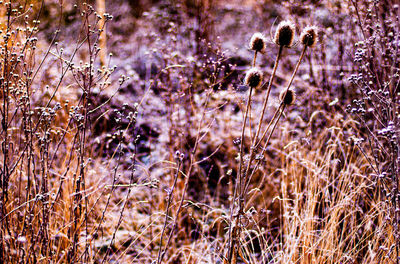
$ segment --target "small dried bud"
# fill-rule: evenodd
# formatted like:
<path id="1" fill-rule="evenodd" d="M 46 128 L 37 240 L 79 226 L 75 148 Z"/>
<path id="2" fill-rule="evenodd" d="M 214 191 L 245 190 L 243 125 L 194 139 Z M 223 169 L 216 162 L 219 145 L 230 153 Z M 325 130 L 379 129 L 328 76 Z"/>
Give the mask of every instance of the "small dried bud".
<path id="1" fill-rule="evenodd" d="M 282 46 L 289 47 L 292 45 L 295 33 L 295 28 L 294 24 L 289 21 L 282 21 L 278 26 L 278 27 L 275 34 L 274 41 L 277 45 Z"/>
<path id="2" fill-rule="evenodd" d="M 247 71 L 245 79 L 244 81 L 246 85 L 250 87 L 255 88 L 259 87 L 261 84 L 263 79 L 263 75 L 261 71 L 260 70 L 256 68 L 253 68 Z"/>
<path id="3" fill-rule="evenodd" d="M 286 105 L 291 105 L 295 102 L 296 96 L 295 92 L 292 90 L 287 90 L 287 93 L 286 90 L 283 90 L 280 94 L 279 98 L 281 102 L 282 102 Z"/>
<path id="4" fill-rule="evenodd" d="M 301 43 L 306 46 L 311 47 L 315 46 L 315 45 L 317 42 L 318 35 L 317 37 L 318 28 L 315 26 L 307 26 L 302 32 L 300 38 Z"/>
<path id="5" fill-rule="evenodd" d="M 262 33 L 256 32 L 258 33 L 254 33 L 250 40 L 250 44 L 249 45 L 251 50 L 258 52 L 264 53 L 266 46 L 266 40 Z"/>

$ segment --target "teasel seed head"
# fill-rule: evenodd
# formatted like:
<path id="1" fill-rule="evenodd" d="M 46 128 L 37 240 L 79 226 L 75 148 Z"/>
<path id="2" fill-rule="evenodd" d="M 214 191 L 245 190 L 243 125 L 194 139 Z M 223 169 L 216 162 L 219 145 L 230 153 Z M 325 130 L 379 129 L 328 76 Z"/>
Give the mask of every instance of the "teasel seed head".
<path id="1" fill-rule="evenodd" d="M 286 47 L 290 47 L 292 45 L 295 33 L 295 28 L 294 24 L 289 21 L 281 21 L 278 26 L 275 34 L 274 41 L 277 45 Z"/>
<path id="2" fill-rule="evenodd" d="M 245 82 L 246 85 L 253 88 L 258 88 L 261 84 L 263 80 L 263 73 L 257 68 L 251 68 L 251 69 L 247 71 L 244 82 Z"/>
<path id="3" fill-rule="evenodd" d="M 306 26 L 308 27 L 304 28 L 301 34 L 300 38 L 300 42 L 304 45 L 310 47 L 314 47 L 318 40 L 318 28 L 315 26 Z"/>
<path id="4" fill-rule="evenodd" d="M 264 53 L 266 48 L 266 39 L 262 33 L 256 32 L 258 33 L 254 33 L 250 40 L 250 41 L 249 45 L 251 50 L 258 52 Z"/>
<path id="5" fill-rule="evenodd" d="M 296 96 L 295 92 L 294 91 L 289 89 L 290 90 L 283 90 L 280 94 L 279 98 L 281 102 L 282 102 L 286 105 L 291 105 L 295 102 Z M 286 96 L 285 94 L 286 92 Z"/>

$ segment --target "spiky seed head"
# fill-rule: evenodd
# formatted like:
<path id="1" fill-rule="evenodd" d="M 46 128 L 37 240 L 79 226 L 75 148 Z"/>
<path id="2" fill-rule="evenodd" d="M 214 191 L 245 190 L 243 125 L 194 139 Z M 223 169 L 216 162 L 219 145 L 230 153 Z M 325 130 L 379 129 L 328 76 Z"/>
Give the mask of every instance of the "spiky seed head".
<path id="1" fill-rule="evenodd" d="M 251 68 L 251 69 L 247 71 L 244 82 L 245 82 L 246 85 L 253 88 L 258 88 L 261 84 L 263 79 L 263 75 L 261 71 L 257 68 Z"/>
<path id="2" fill-rule="evenodd" d="M 318 40 L 318 28 L 315 26 L 306 26 L 308 27 L 304 28 L 301 34 L 300 38 L 300 42 L 304 45 L 310 47 L 314 47 Z"/>
<path id="3" fill-rule="evenodd" d="M 295 28 L 294 24 L 289 21 L 281 21 L 278 26 L 275 34 L 274 41 L 277 45 L 286 47 L 290 47 L 292 45 L 295 33 Z"/>
<path id="4" fill-rule="evenodd" d="M 263 53 L 265 51 L 266 45 L 266 39 L 262 33 L 256 32 L 258 33 L 254 33 L 250 40 L 250 41 L 249 45 L 251 50 Z"/>
<path id="5" fill-rule="evenodd" d="M 281 102 L 282 102 L 286 105 L 291 105 L 295 102 L 296 96 L 295 92 L 292 90 L 287 90 L 287 93 L 286 90 L 283 90 L 280 94 L 279 98 Z"/>

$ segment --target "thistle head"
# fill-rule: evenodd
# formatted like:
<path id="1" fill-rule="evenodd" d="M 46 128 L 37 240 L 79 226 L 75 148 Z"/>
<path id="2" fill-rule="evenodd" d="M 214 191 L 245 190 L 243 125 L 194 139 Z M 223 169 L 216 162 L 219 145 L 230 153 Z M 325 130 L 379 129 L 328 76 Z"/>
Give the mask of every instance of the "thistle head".
<path id="1" fill-rule="evenodd" d="M 304 28 L 301 34 L 300 38 L 300 42 L 304 45 L 310 47 L 314 47 L 318 40 L 318 28 L 315 26 L 306 26 L 308 27 Z"/>
<path id="2" fill-rule="evenodd" d="M 277 45 L 286 47 L 290 47 L 292 45 L 295 33 L 295 28 L 294 24 L 289 21 L 281 21 L 278 26 L 275 34 L 274 41 Z"/>
<path id="3" fill-rule="evenodd" d="M 258 33 L 254 33 L 250 40 L 249 47 L 250 45 L 250 49 L 254 51 L 263 53 L 265 51 L 266 45 L 266 39 L 262 33 L 256 32 Z"/>
<path id="4" fill-rule="evenodd" d="M 254 88 L 258 88 L 261 84 L 263 79 L 263 75 L 261 71 L 257 68 L 251 68 L 251 69 L 247 71 L 244 81 L 247 86 Z"/>
<path id="5" fill-rule="evenodd" d="M 291 105 L 295 102 L 296 96 L 296 95 L 294 91 L 289 89 L 290 90 L 283 90 L 280 94 L 279 98 L 281 102 L 282 102 L 286 105 Z"/>

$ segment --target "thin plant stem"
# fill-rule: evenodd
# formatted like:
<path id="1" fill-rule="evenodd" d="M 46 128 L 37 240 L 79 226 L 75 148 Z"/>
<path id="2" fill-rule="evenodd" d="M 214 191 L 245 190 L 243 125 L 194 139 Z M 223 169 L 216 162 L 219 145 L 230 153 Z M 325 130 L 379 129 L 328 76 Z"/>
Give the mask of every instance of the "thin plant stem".
<path id="1" fill-rule="evenodd" d="M 305 45 L 300 56 L 298 61 L 296 65 L 293 73 L 285 90 L 285 94 L 284 94 L 283 98 L 285 97 L 292 83 L 300 65 L 303 58 L 307 49 L 307 46 Z M 264 138 L 265 137 L 268 130 L 269 129 L 265 130 L 263 134 L 257 144 L 254 145 L 256 146 L 260 145 L 259 144 Z"/>
<path id="2" fill-rule="evenodd" d="M 280 46 L 279 49 L 274 65 L 271 76 L 268 83 L 266 96 L 264 100 L 263 107 L 259 121 L 258 126 L 255 137 L 253 142 L 253 146 L 255 144 L 259 135 L 261 129 L 262 123 L 263 117 L 264 119 L 265 112 L 269 97 L 273 81 L 273 79 L 274 79 L 281 55 L 282 54 L 283 46 Z M 262 86 L 261 90 L 263 88 Z"/>
<path id="3" fill-rule="evenodd" d="M 291 85 L 298 70 L 302 60 L 304 56 L 308 46 L 306 45 L 304 45 L 304 47 L 302 51 L 299 59 L 296 65 L 290 80 L 287 86 L 285 94 L 285 96 L 287 92 L 291 86 Z"/>
<path id="4" fill-rule="evenodd" d="M 255 67 L 256 63 L 257 53 L 257 51 L 255 51 L 253 60 L 252 67 Z"/>
<path id="5" fill-rule="evenodd" d="M 231 225 L 229 229 L 228 242 L 229 247 L 228 252 L 228 257 L 229 261 L 230 261 L 232 257 L 233 249 L 235 243 L 232 243 L 232 230 L 233 211 L 236 198 L 239 192 L 239 200 L 241 199 L 242 198 L 241 193 L 243 193 L 239 189 L 242 185 L 242 175 L 241 170 L 242 172 L 243 158 L 244 138 L 246 126 L 246 123 L 251 103 L 252 93 L 253 87 L 250 87 L 248 99 L 245 112 L 244 119 L 242 126 L 241 141 L 240 146 L 239 169 L 237 174 L 238 178 L 239 179 L 236 179 L 234 191 L 234 195 L 232 201 L 230 212 L 230 217 Z M 242 203 L 239 201 L 239 213 L 238 215 L 240 215 L 241 208 L 240 207 Z"/>
<path id="6" fill-rule="evenodd" d="M 260 155 L 263 156 L 265 152 L 273 133 L 285 109 L 286 106 L 287 105 L 282 102 L 278 108 L 278 110 L 282 107 L 281 111 L 279 111 L 279 114 L 270 133 L 269 134 L 265 144 L 264 145 L 261 151 Z M 256 164 L 251 173 L 246 183 L 244 190 L 245 194 L 247 191 L 249 186 L 250 180 L 254 174 L 260 164 L 261 160 L 262 159 L 259 159 Z"/>
<path id="7" fill-rule="evenodd" d="M 162 243 L 165 231 L 168 221 L 168 219 L 169 211 L 173 196 L 173 194 L 181 168 L 182 162 L 179 158 L 178 160 L 177 167 L 177 171 L 176 171 L 173 184 L 171 188 L 171 190 L 169 190 L 168 199 L 165 216 L 164 223 L 161 235 L 160 242 L 160 246 L 157 259 L 157 263 L 160 264 L 161 262 L 161 256 L 164 255 L 165 250 L 166 252 L 166 248 L 164 249 L 162 249 Z"/>
<path id="8" fill-rule="evenodd" d="M 239 182 L 240 180 L 239 189 L 241 186 L 241 181 L 242 179 L 241 174 L 243 163 L 244 142 L 245 138 L 246 123 L 249 112 L 250 106 L 251 105 L 252 93 L 253 87 L 250 87 L 250 89 L 247 104 L 244 119 L 242 127 L 241 139 L 240 152 L 239 174 Z"/>
<path id="9" fill-rule="evenodd" d="M 234 199 L 236 198 L 237 194 L 237 193 L 241 194 L 242 179 L 243 159 L 245 134 L 247 117 L 248 117 L 250 106 L 251 105 L 252 93 L 253 87 L 250 87 L 250 89 L 247 104 L 243 122 L 242 127 L 241 139 L 240 152 L 240 158 L 238 174 L 239 180 L 240 181 L 236 181 L 235 192 Z M 233 205 L 234 203 L 235 199 L 234 201 L 233 199 Z"/>

